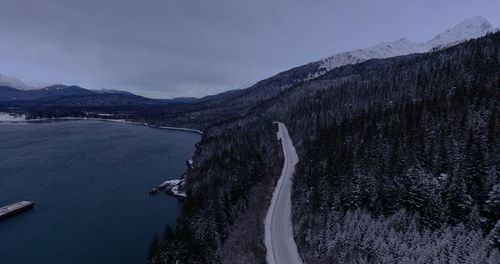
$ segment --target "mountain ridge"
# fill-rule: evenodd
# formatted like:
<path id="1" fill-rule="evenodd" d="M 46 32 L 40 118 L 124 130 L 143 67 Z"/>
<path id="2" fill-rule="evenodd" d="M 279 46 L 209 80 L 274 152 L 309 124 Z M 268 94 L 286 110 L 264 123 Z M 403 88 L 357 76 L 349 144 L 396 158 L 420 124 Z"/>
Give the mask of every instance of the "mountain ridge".
<path id="1" fill-rule="evenodd" d="M 179 125 L 183 126 L 190 125 L 197 129 L 203 130 L 213 124 L 240 117 L 246 115 L 256 106 L 299 84 L 322 76 L 332 70 L 342 66 L 360 63 L 372 59 L 380 59 L 418 53 L 432 52 L 496 31 L 485 18 L 478 16 L 461 22 L 438 35 L 426 42 L 416 43 L 405 38 L 401 38 L 394 41 L 383 42 L 371 47 L 344 52 L 340 53 L 284 71 L 262 80 L 247 88 L 228 91 L 195 99 L 184 100 L 180 99 L 156 100 L 146 106 L 155 106 L 169 104 L 181 107 L 169 108 L 166 115 L 171 125 Z M 79 102 L 68 99 L 60 101 L 72 106 L 85 107 L 84 102 L 89 102 L 89 96 Z M 120 96 L 107 96 L 107 100 L 116 99 Z M 131 97 L 120 102 L 132 103 Z M 158 115 L 155 109 L 155 114 L 149 118 L 157 119 Z M 105 93 L 107 90 L 101 90 L 94 93 Z M 110 102 L 101 101 L 105 105 L 110 105 Z M 51 100 L 52 107 L 56 101 Z M 96 107 L 96 102 L 91 104 Z M 123 97 L 127 96 L 125 91 Z"/>
<path id="2" fill-rule="evenodd" d="M 454 45 L 471 39 L 480 37 L 490 33 L 495 32 L 495 28 L 490 24 L 488 20 L 480 16 L 467 19 L 437 35 L 426 42 L 420 43 L 410 41 L 406 37 L 387 42 L 383 42 L 371 47 L 338 53 L 320 60 L 321 65 L 320 68 L 328 71 L 334 68 L 349 64 L 355 64 L 369 59 L 380 58 L 385 58 L 411 54 L 414 53 L 422 53 Z"/>
<path id="3" fill-rule="evenodd" d="M 28 90 L 32 88 L 28 86 L 25 83 L 20 80 L 16 78 L 4 75 L 0 73 L 0 86 L 6 86 L 14 88 L 20 90 Z"/>
<path id="4" fill-rule="evenodd" d="M 195 125 L 197 129 L 203 129 L 214 123 L 226 121 L 246 115 L 256 106 L 279 95 L 294 86 L 322 76 L 328 72 L 342 66 L 356 64 L 372 59 L 381 59 L 419 53 L 431 52 L 464 42 L 470 39 L 495 31 L 486 19 L 479 17 L 465 20 L 440 34 L 450 35 L 455 37 L 439 37 L 440 40 L 447 39 L 452 42 L 448 45 L 443 45 L 443 41 L 438 42 L 432 39 L 423 43 L 415 43 L 403 38 L 390 42 L 384 42 L 372 47 L 335 54 L 329 57 L 289 69 L 262 80 L 247 88 L 238 90 L 234 90 L 202 98 L 195 102 L 192 107 L 177 113 L 170 119 L 173 123 L 185 125 L 189 123 Z M 456 36 L 460 36 L 461 42 L 456 43 Z M 435 47 L 437 42 L 441 46 Z"/>
<path id="5" fill-rule="evenodd" d="M 197 99 L 190 98 L 156 99 L 147 98 L 125 91 L 101 89 L 102 90 L 92 90 L 73 85 L 69 85 L 57 84 L 38 89 L 18 89 L 13 87 L 0 84 L 0 104 L 8 106 L 15 106 L 58 107 L 102 107 L 125 106 L 154 106 L 181 105 L 191 103 Z"/>

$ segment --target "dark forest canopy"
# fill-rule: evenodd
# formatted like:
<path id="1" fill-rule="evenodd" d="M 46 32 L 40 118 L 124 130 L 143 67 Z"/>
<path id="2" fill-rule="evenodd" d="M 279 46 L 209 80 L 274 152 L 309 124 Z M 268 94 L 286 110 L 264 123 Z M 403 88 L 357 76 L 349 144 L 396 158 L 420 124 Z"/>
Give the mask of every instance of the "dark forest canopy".
<path id="1" fill-rule="evenodd" d="M 284 121 L 289 128 L 299 153 L 300 160 L 295 178 L 293 198 L 293 216 L 296 238 L 303 260 L 312 263 L 427 263 L 430 259 L 442 263 L 496 263 L 500 258 L 497 250 L 500 240 L 500 209 L 499 150 L 500 32 L 439 51 L 364 62 L 335 69 L 319 78 L 297 84 L 270 99 L 258 103 L 244 115 L 228 112 L 218 118 L 221 122 L 209 126 L 195 156 L 197 168 L 190 176 L 190 202 L 186 203 L 176 233 L 170 236 L 177 242 L 165 245 L 153 262 L 166 264 L 176 258 L 184 263 L 227 263 L 238 260 L 226 252 L 228 247 L 239 251 L 241 259 L 262 262 L 266 258 L 261 239 L 263 226 L 250 226 L 251 233 L 246 240 L 253 241 L 253 249 L 240 249 L 225 243 L 239 230 L 240 222 L 246 223 L 246 212 L 260 213 L 263 209 L 251 205 L 258 197 L 251 192 L 262 182 L 269 181 L 266 168 L 279 167 L 275 155 L 279 150 L 271 148 L 275 131 L 270 124 L 274 120 Z"/>

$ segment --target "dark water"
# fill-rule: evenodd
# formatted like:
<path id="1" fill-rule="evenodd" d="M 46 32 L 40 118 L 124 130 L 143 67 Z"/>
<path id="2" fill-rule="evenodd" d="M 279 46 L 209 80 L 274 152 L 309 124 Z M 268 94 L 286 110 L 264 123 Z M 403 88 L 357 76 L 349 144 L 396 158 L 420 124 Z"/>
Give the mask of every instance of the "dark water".
<path id="1" fill-rule="evenodd" d="M 175 225 L 180 207 L 175 199 L 162 194 L 150 197 L 148 193 L 150 188 L 169 178 L 177 178 L 186 170 L 185 161 L 193 154 L 195 142 L 199 140 L 199 134 L 155 129 L 141 126 L 93 121 L 73 121 L 36 124 L 0 124 L 0 206 L 20 200 L 33 200 L 36 208 L 0 222 L 0 264 L 41 263 L 144 263 L 150 242 L 155 232 L 162 233 L 166 224 Z"/>

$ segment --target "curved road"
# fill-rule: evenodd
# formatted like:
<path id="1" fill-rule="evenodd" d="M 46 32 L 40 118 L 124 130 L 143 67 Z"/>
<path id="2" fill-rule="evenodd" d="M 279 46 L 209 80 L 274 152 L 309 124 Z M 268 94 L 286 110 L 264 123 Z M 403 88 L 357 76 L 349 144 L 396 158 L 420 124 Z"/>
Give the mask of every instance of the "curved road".
<path id="1" fill-rule="evenodd" d="M 268 264 L 298 264 L 303 262 L 298 253 L 297 246 L 294 240 L 291 216 L 291 200 L 292 178 L 298 158 L 294 147 L 286 126 L 282 123 L 277 122 L 279 130 L 278 133 L 278 139 L 281 139 L 281 143 L 283 148 L 284 158 L 284 163 L 281 175 L 273 194 L 272 200 L 265 219 L 265 244 L 267 252 L 266 259 Z"/>

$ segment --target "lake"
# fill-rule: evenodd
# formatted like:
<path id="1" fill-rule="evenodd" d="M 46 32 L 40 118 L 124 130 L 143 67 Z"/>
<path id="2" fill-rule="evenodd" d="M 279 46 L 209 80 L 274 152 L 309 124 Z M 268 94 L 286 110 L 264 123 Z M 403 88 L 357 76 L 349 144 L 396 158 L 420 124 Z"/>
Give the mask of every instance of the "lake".
<path id="1" fill-rule="evenodd" d="M 0 207 L 21 200 L 35 201 L 35 208 L 4 220 L 0 222 L 0 263 L 48 263 L 52 264 L 63 263 L 145 263 L 150 242 L 155 233 L 162 234 L 166 224 L 175 225 L 180 209 L 180 204 L 176 199 L 160 193 L 154 196 L 149 196 L 149 190 L 165 180 L 179 178 L 186 170 L 185 161 L 190 158 L 201 136 L 194 133 L 165 130 L 136 125 L 94 121 L 66 121 L 56 122 L 17 124 L 11 123 L 0 123 Z"/>

